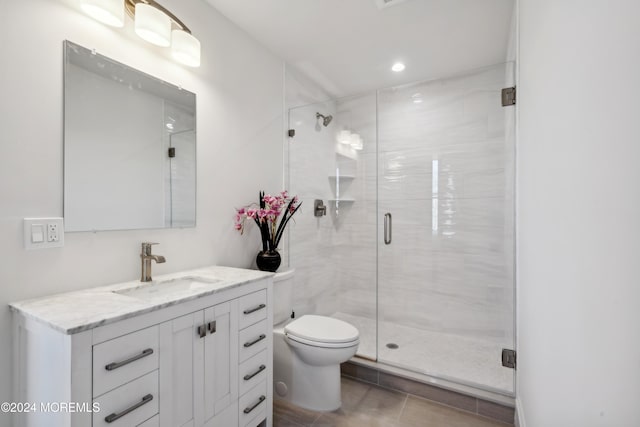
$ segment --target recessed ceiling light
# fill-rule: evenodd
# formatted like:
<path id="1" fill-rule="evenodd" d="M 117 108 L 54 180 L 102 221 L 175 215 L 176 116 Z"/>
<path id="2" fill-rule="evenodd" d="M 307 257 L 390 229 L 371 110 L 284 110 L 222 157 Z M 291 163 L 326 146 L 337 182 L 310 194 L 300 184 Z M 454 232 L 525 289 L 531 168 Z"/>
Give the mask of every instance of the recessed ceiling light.
<path id="1" fill-rule="evenodd" d="M 404 70 L 406 68 L 404 64 L 400 62 L 396 62 L 392 67 L 392 71 L 396 72 L 400 72 Z"/>

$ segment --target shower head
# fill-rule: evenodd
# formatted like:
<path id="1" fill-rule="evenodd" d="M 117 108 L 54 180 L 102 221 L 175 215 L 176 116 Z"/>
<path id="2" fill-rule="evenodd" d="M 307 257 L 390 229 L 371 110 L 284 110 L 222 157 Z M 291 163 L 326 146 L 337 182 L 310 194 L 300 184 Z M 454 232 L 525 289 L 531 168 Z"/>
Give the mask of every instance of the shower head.
<path id="1" fill-rule="evenodd" d="M 326 116 L 318 112 L 316 114 L 316 119 L 321 118 L 322 118 L 322 122 L 325 127 L 326 127 L 329 125 L 333 118 L 332 115 L 328 115 Z"/>

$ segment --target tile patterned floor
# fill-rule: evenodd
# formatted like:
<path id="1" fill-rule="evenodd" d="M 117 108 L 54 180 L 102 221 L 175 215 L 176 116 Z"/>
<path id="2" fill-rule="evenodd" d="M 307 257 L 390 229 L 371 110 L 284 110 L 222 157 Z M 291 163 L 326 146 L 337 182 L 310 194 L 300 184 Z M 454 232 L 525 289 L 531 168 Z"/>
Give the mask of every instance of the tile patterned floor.
<path id="1" fill-rule="evenodd" d="M 274 400 L 274 427 L 428 427 L 504 427 L 509 425 L 458 410 L 407 394 L 379 387 L 343 377 L 342 382 L 342 408 L 335 412 L 323 413 L 315 412 L 296 407 L 282 400 Z"/>
<path id="2" fill-rule="evenodd" d="M 382 321 L 379 325 L 380 342 L 378 360 L 396 366 L 447 379 L 459 380 L 466 383 L 497 390 L 510 392 L 514 391 L 514 370 L 501 366 L 501 348 L 513 348 L 513 344 L 506 342 L 494 342 L 449 334 L 428 331 Z M 360 345 L 357 354 L 368 358 L 376 359 L 376 325 L 375 320 L 338 312 L 331 316 L 346 321 L 354 325 L 360 331 Z M 389 349 L 383 343 L 393 342 L 399 345 L 399 349 Z"/>

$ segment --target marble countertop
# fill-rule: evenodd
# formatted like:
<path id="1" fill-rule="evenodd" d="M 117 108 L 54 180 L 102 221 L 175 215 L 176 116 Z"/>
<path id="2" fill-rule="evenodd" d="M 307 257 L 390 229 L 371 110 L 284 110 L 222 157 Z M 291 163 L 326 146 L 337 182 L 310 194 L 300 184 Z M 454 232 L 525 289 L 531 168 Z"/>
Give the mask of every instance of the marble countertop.
<path id="1" fill-rule="evenodd" d="M 273 276 L 274 273 L 252 270 L 218 266 L 212 266 L 154 277 L 153 282 L 142 283 L 138 280 L 21 301 L 9 304 L 12 310 L 46 324 L 53 328 L 66 334 L 73 334 L 132 317 L 216 293 Z M 128 292 L 141 290 L 148 286 L 165 286 L 175 279 L 187 278 L 199 282 L 193 289 L 181 289 L 156 295 L 151 298 L 138 297 L 127 295 Z"/>

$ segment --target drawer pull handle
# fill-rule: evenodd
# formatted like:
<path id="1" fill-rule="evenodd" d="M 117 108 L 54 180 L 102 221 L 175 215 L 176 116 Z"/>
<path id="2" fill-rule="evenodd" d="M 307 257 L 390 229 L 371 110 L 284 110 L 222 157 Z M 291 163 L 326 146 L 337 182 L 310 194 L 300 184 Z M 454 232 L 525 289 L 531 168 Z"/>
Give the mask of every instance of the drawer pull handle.
<path id="1" fill-rule="evenodd" d="M 254 373 L 250 374 L 248 374 L 243 377 L 245 381 L 247 381 L 251 379 L 266 369 L 266 366 L 264 365 L 260 365 L 260 366 Z"/>
<path id="2" fill-rule="evenodd" d="M 246 348 L 250 347 L 257 343 L 266 338 L 266 335 L 262 334 L 258 337 L 258 338 L 252 341 L 248 342 L 245 343 L 244 346 Z"/>
<path id="3" fill-rule="evenodd" d="M 265 308 L 266 306 L 265 304 L 261 304 L 253 308 L 245 310 L 242 312 L 246 315 L 250 314 Z"/>
<path id="4" fill-rule="evenodd" d="M 119 368 L 133 362 L 153 354 L 153 349 L 150 348 L 146 349 L 140 354 L 120 362 L 113 362 L 105 366 L 106 371 L 111 371 Z"/>
<path id="5" fill-rule="evenodd" d="M 258 402 L 256 402 L 253 406 L 245 408 L 243 412 L 246 414 L 248 414 L 251 412 L 263 402 L 267 398 L 263 395 L 262 394 L 259 398 Z"/>
<path id="6" fill-rule="evenodd" d="M 153 394 L 148 394 L 143 397 L 141 401 L 135 404 L 130 407 L 119 413 L 113 413 L 104 418 L 107 423 L 111 423 L 115 421 L 137 409 L 153 400 Z"/>

